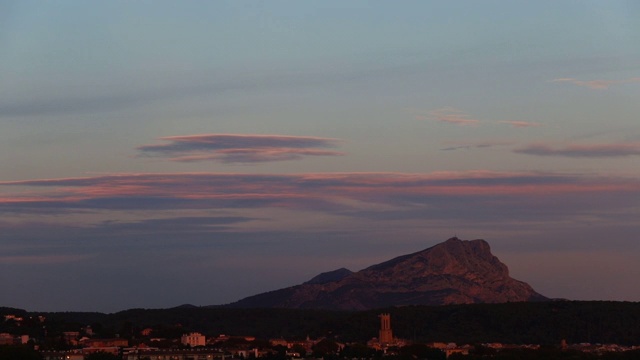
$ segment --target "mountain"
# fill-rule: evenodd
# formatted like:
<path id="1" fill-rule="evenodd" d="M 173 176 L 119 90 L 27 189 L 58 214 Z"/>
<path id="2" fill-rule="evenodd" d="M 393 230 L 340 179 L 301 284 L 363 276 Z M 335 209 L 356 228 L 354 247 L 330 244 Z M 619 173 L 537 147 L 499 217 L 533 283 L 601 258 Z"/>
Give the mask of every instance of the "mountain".
<path id="1" fill-rule="evenodd" d="M 395 306 L 414 305 L 434 305 L 480 303 L 494 303 L 536 301 L 544 301 L 549 299 L 536 292 L 527 284 L 509 277 L 507 266 L 491 253 L 489 245 L 485 240 L 465 241 L 455 237 L 422 251 L 398 257 L 357 272 L 341 269 L 319 275 L 307 282 L 300 285 L 251 296 L 226 306 L 238 308 L 308 308 L 342 310 L 363 310 Z"/>
<path id="2" fill-rule="evenodd" d="M 353 272 L 345 268 L 341 268 L 336 270 L 319 274 L 310 280 L 303 284 L 323 284 L 340 281 L 346 277 L 350 276 Z"/>

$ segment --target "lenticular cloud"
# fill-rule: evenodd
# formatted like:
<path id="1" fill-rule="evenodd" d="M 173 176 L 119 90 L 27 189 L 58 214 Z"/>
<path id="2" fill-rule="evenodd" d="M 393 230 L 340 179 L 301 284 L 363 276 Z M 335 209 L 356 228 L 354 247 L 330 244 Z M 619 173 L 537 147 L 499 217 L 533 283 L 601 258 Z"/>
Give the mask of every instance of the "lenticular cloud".
<path id="1" fill-rule="evenodd" d="M 155 145 L 146 145 L 138 147 L 139 151 L 146 156 L 150 156 L 166 158 L 171 161 L 184 162 L 191 162 L 212 161 L 224 163 L 255 163 L 275 161 L 298 160 L 308 156 L 340 156 L 344 153 L 328 149 L 337 146 L 339 140 L 328 138 L 300 136 L 238 134 L 202 134 L 196 135 L 163 137 L 159 139 L 170 143 Z"/>

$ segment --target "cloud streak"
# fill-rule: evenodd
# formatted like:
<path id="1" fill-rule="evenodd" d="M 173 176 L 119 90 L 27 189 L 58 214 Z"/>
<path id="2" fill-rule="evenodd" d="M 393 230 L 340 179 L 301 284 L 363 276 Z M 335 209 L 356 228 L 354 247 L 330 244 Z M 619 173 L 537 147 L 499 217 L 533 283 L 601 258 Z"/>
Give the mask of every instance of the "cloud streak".
<path id="1" fill-rule="evenodd" d="M 531 144 L 521 148 L 513 150 L 514 152 L 522 154 L 541 156 L 553 156 L 579 158 L 604 158 L 625 157 L 636 156 L 640 155 L 640 143 L 623 143 L 621 144 L 576 144 L 564 146 L 559 146 L 555 147 L 547 144 Z"/>
<path id="2" fill-rule="evenodd" d="M 499 123 L 504 124 L 510 125 L 511 127 L 520 128 L 537 127 L 542 125 L 540 123 L 523 121 L 499 121 Z"/>
<path id="3" fill-rule="evenodd" d="M 417 117 L 420 119 L 429 119 L 441 122 L 453 124 L 463 126 L 469 126 L 478 125 L 480 122 L 480 120 L 473 118 L 468 114 L 461 110 L 451 107 L 444 107 L 429 112 L 429 114 L 427 117 L 421 116 Z"/>
<path id="4" fill-rule="evenodd" d="M 298 160 L 310 156 L 341 156 L 345 153 L 325 149 L 336 147 L 340 141 L 339 139 L 303 136 L 265 135 L 244 134 L 202 134 L 198 135 L 164 137 L 159 139 L 170 143 L 155 145 L 146 145 L 137 147 L 141 154 L 148 156 L 162 157 L 171 161 L 182 162 L 190 162 L 213 161 L 229 164 L 238 163 L 254 163 L 291 160 Z"/>
<path id="5" fill-rule="evenodd" d="M 194 216 L 192 217 L 181 217 L 157 218 L 145 219 L 133 222 L 113 221 L 104 221 L 97 226 L 109 232 L 150 233 L 186 233 L 205 232 L 205 233 L 229 230 L 231 225 L 252 221 L 257 219 L 247 217 L 237 216 Z"/>
<path id="6" fill-rule="evenodd" d="M 417 112 L 416 119 L 419 120 L 429 120 L 452 124 L 462 126 L 474 126 L 482 124 L 483 122 L 462 110 L 452 107 L 445 107 L 433 110 L 426 113 L 413 109 L 409 109 L 410 111 Z M 540 123 L 524 121 L 510 120 L 504 121 L 497 121 L 494 123 L 502 124 L 506 124 L 516 128 L 525 128 L 541 126 Z"/>
<path id="7" fill-rule="evenodd" d="M 458 145 L 454 146 L 450 146 L 439 150 L 443 151 L 467 150 L 478 149 L 482 149 L 511 144 L 511 142 L 506 142 L 492 141 L 490 142 L 484 142 L 465 144 Z"/>
<path id="8" fill-rule="evenodd" d="M 541 173 L 502 173 L 483 171 L 473 172 L 417 174 L 391 173 L 339 173 L 278 175 L 217 173 L 143 174 L 127 174 L 81 178 L 53 179 L 0 182 L 2 188 L 17 186 L 35 188 L 26 199 L 22 194 L 5 195 L 0 201 L 0 212 L 21 214 L 39 212 L 43 209 L 63 211 L 112 210 L 131 211 L 135 210 L 156 211 L 181 209 L 212 210 L 279 208 L 294 210 L 305 210 L 347 215 L 360 211 L 363 206 L 372 208 L 393 206 L 407 207 L 439 205 L 464 199 L 478 203 L 502 198 L 502 202 L 522 205 L 526 199 L 539 201 L 540 196 L 579 196 L 583 194 L 636 193 L 640 190 L 640 182 L 626 179 L 587 177 L 576 175 Z M 231 226 L 245 222 L 241 219 L 220 225 Z"/>
<path id="9" fill-rule="evenodd" d="M 551 82 L 562 83 L 570 83 L 578 86 L 596 90 L 606 90 L 610 87 L 614 85 L 634 83 L 640 83 L 640 77 L 631 78 L 622 80 L 580 80 L 573 78 L 558 78 L 551 80 Z"/>

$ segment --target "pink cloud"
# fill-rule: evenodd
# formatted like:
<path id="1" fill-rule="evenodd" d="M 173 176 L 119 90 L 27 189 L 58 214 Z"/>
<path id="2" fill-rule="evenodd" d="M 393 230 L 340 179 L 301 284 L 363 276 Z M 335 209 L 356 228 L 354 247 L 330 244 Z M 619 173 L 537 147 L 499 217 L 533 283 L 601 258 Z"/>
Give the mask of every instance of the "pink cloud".
<path id="1" fill-rule="evenodd" d="M 419 119 L 431 119 L 437 121 L 459 125 L 464 126 L 476 125 L 480 123 L 480 120 L 475 119 L 465 112 L 455 108 L 451 107 L 446 107 L 438 109 L 429 112 L 429 117 L 421 116 L 420 115 Z"/>
<path id="2" fill-rule="evenodd" d="M 323 149 L 335 147 L 340 142 L 338 139 L 302 136 L 264 135 L 242 134 L 199 134 L 201 135 L 178 136 L 164 137 L 159 140 L 169 141 L 169 144 L 151 145 L 145 145 L 137 148 L 141 153 L 146 155 L 166 158 L 171 161 L 184 162 L 216 161 L 229 164 L 234 163 L 254 163 L 275 161 L 298 160 L 308 156 L 341 156 L 345 153 Z"/>
<path id="3" fill-rule="evenodd" d="M 640 77 L 631 78 L 622 80 L 589 80 L 585 81 L 572 78 L 557 78 L 550 81 L 553 82 L 561 82 L 570 83 L 578 86 L 585 87 L 592 89 L 601 90 L 606 90 L 613 85 L 633 83 L 640 83 Z"/>
<path id="4" fill-rule="evenodd" d="M 636 156 L 640 155 L 640 143 L 622 143 L 620 144 L 575 144 L 555 147 L 545 144 L 533 144 L 514 150 L 514 152 L 524 154 L 542 156 L 556 156 L 580 158 L 593 158 L 616 157 L 623 157 Z"/>
<path id="5" fill-rule="evenodd" d="M 0 199 L 0 210 L 8 211 L 43 208 L 48 209 L 123 209 L 213 209 L 277 207 L 316 210 L 343 208 L 347 210 L 350 201 L 378 204 L 405 204 L 434 201 L 438 199 L 463 197 L 478 198 L 490 196 L 509 196 L 524 197 L 603 192 L 636 192 L 640 190 L 640 184 L 622 179 L 600 178 L 558 174 L 526 173 L 501 173 L 485 171 L 473 172 L 418 174 L 392 173 L 343 173 L 275 175 L 219 173 L 143 174 L 102 176 L 87 178 L 0 182 L 0 186 L 32 186 L 42 188 L 40 196 L 26 200 L 18 196 L 7 195 Z"/>

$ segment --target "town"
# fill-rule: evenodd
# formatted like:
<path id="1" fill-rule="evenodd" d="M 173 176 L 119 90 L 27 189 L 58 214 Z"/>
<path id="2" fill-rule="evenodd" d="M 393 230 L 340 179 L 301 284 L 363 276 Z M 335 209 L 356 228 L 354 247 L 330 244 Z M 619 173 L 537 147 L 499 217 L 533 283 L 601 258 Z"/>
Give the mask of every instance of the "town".
<path id="1" fill-rule="evenodd" d="M 26 317 L 14 314 L 4 315 L 3 323 L 14 329 L 32 328 L 36 325 L 43 330 L 41 336 L 32 336 L 20 330 L 0 333 L 0 359 L 87 360 L 100 359 L 147 360 L 216 360 L 257 358 L 272 359 L 371 359 L 375 358 L 402 359 L 461 359 L 481 357 L 486 358 L 500 354 L 526 351 L 531 354 L 542 350 L 539 344 L 505 344 L 501 343 L 461 344 L 438 342 L 421 343 L 395 337 L 393 333 L 390 313 L 378 314 L 379 320 L 378 335 L 365 343 L 343 342 L 329 336 L 312 339 L 308 336 L 295 339 L 276 338 L 260 339 L 250 334 L 205 334 L 198 332 L 185 332 L 180 334 L 181 324 L 170 327 L 148 327 L 124 336 L 116 333 L 114 337 L 103 338 L 88 324 L 72 330 L 51 333 L 47 331 L 48 320 L 44 315 Z M 588 343 L 570 344 L 562 339 L 555 350 L 560 352 L 591 356 L 618 354 L 629 355 L 625 359 L 640 355 L 640 346 L 624 346 L 613 344 L 592 344 Z"/>

